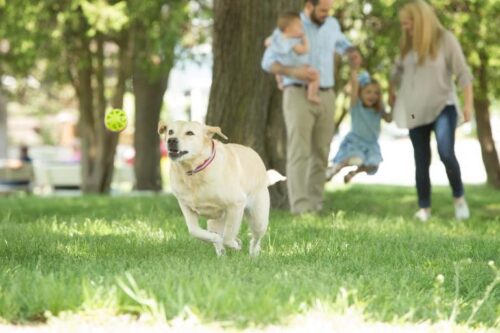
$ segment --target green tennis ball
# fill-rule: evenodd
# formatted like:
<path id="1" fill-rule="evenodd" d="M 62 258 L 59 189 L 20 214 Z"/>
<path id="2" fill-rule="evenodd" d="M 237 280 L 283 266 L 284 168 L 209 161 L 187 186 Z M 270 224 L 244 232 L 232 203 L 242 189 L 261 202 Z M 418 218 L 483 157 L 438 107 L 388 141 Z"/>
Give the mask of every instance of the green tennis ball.
<path id="1" fill-rule="evenodd" d="M 125 112 L 121 109 L 113 109 L 106 112 L 104 122 L 107 129 L 114 132 L 118 132 L 122 131 L 126 128 L 127 124 L 127 117 Z"/>

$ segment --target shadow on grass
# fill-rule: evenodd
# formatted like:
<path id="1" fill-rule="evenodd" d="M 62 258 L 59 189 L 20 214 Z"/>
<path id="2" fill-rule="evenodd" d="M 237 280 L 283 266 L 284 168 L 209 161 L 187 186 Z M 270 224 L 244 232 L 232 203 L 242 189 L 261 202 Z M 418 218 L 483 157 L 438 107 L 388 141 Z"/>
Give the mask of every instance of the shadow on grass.
<path id="1" fill-rule="evenodd" d="M 418 208 L 416 191 L 415 187 L 376 185 L 353 185 L 343 187 L 333 191 L 326 192 L 325 199 L 325 213 L 343 211 L 347 214 L 361 214 L 382 217 L 401 217 L 411 218 Z M 465 190 L 467 200 L 471 209 L 471 215 L 474 221 L 486 222 L 500 218 L 500 192 L 490 187 L 480 185 L 476 186 L 468 185 Z M 453 200 L 450 188 L 445 186 L 437 186 L 432 188 L 432 204 L 433 214 L 445 218 L 454 218 Z"/>
<path id="2" fill-rule="evenodd" d="M 8 213 L 0 218 L 0 251 L 3 264 L 0 268 L 0 290 L 5 301 L 0 300 L 0 316 L 13 321 L 38 318 L 47 310 L 55 314 L 68 309 L 75 310 L 107 303 L 115 305 L 119 312 L 128 312 L 135 303 L 117 287 L 117 281 L 129 272 L 143 291 L 151 298 L 163 304 L 168 318 L 178 315 L 188 306 L 205 320 L 230 321 L 239 325 L 275 323 L 318 300 L 334 302 L 341 287 L 357 292 L 358 303 L 365 305 L 371 317 L 384 320 L 400 318 L 414 311 L 413 320 L 436 319 L 436 309 L 430 306 L 435 295 L 434 280 L 438 274 L 446 275 L 444 307 L 449 312 L 455 293 L 453 278 L 453 263 L 471 259 L 468 269 L 462 273 L 459 296 L 468 302 L 466 313 L 470 312 L 470 307 L 481 295 L 492 276 L 485 262 L 500 257 L 498 242 L 498 224 L 500 193 L 484 187 L 467 187 L 468 198 L 473 212 L 471 221 L 459 224 L 443 219 L 424 225 L 412 220 L 415 202 L 414 188 L 404 187 L 355 185 L 327 193 L 325 213 L 319 216 L 293 217 L 287 212 L 273 211 L 269 230 L 263 242 L 263 254 L 257 261 L 248 256 L 248 229 L 245 225 L 241 234 L 245 247 L 241 252 L 230 252 L 223 260 L 216 258 L 212 245 L 190 238 L 175 199 L 171 196 L 131 198 L 97 197 L 67 198 L 28 198 L 0 201 L 0 211 Z M 437 216 L 452 216 L 451 199 L 447 187 L 433 189 Z M 494 324 L 498 292 L 498 288 L 478 315 L 478 321 L 490 325 Z M 106 297 L 116 298 L 111 302 Z"/>
<path id="3" fill-rule="evenodd" d="M 39 219 L 56 217 L 60 220 L 82 220 L 87 218 L 94 219 L 104 219 L 112 216 L 117 219 L 124 217 L 135 218 L 141 218 L 147 215 L 153 216 L 164 215 L 165 213 L 180 214 L 180 210 L 176 201 L 172 195 L 164 195 L 137 197 L 122 197 L 96 196 L 88 195 L 90 196 L 72 197 L 36 197 L 6 198 L 0 201 L 0 222 L 5 221 L 12 221 L 18 223 L 29 223 Z"/>

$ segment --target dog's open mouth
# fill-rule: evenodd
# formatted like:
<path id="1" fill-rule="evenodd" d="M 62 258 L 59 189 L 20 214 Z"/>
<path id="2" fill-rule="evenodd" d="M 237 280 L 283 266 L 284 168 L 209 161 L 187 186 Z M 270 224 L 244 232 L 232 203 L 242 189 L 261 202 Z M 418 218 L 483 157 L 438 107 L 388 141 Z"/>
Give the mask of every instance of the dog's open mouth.
<path id="1" fill-rule="evenodd" d="M 187 151 L 181 151 L 174 149 L 169 149 L 168 152 L 169 157 L 174 160 L 179 158 L 183 156 L 189 152 Z"/>

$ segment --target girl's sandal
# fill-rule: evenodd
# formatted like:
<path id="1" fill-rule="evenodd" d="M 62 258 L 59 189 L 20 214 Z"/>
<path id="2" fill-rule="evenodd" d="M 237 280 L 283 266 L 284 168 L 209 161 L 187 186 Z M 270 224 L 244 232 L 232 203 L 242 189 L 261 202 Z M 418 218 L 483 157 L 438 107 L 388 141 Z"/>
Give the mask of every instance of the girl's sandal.
<path id="1" fill-rule="evenodd" d="M 344 182 L 345 184 L 349 183 L 356 174 L 356 172 L 355 171 L 351 171 L 345 175 L 344 178 Z"/>

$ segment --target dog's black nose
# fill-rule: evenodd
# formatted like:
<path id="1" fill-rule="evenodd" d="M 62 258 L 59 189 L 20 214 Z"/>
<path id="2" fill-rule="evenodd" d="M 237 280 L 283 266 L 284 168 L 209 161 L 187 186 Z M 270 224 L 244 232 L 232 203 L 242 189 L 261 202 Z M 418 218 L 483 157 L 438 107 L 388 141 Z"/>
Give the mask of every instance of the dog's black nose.
<path id="1" fill-rule="evenodd" d="M 167 141 L 168 146 L 176 147 L 177 146 L 179 142 L 178 139 L 173 137 L 174 138 L 169 138 Z"/>

